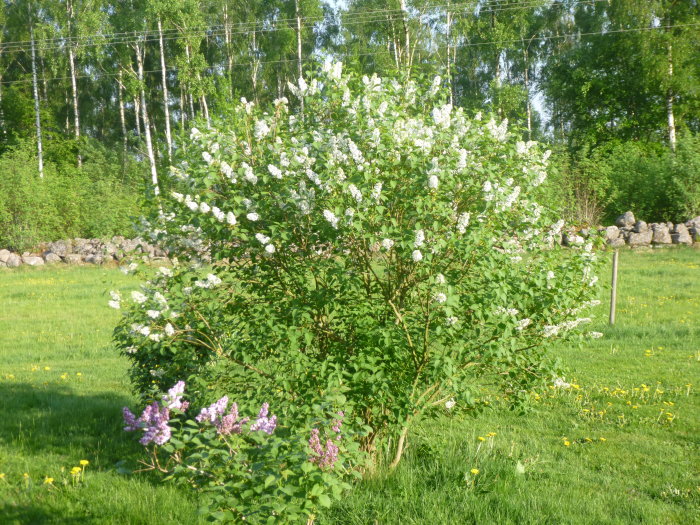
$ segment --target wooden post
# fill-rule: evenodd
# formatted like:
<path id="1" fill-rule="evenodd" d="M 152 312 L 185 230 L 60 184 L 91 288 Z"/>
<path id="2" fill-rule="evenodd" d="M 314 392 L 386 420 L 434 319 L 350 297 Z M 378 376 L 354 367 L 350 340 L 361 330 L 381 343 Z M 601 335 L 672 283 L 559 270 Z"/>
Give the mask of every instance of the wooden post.
<path id="1" fill-rule="evenodd" d="M 614 325 L 615 321 L 616 305 L 618 264 L 619 250 L 615 249 L 613 256 L 612 273 L 611 294 L 610 307 L 609 324 Z"/>

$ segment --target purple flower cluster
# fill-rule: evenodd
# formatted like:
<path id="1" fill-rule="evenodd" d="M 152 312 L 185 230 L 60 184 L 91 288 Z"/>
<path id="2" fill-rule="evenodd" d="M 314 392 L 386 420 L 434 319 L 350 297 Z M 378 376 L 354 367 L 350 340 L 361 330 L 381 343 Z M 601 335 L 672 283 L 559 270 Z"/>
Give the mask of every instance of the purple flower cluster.
<path id="1" fill-rule="evenodd" d="M 202 409 L 195 419 L 198 422 L 208 421 L 212 423 L 216 423 L 224 413 L 228 404 L 228 396 L 224 396 L 208 407 Z"/>
<path id="2" fill-rule="evenodd" d="M 321 446 L 320 431 L 316 428 L 312 429 L 310 438 L 308 444 L 311 449 L 313 454 L 308 460 L 324 470 L 333 468 L 338 459 L 339 448 L 334 441 L 330 438 L 326 440 L 325 446 Z M 333 420 L 331 424 L 331 429 L 336 433 L 335 440 L 340 442 L 341 436 L 341 431 L 344 413 L 340 411 L 337 419 Z"/>
<path id="3" fill-rule="evenodd" d="M 171 430 L 168 424 L 170 417 L 169 409 L 161 406 L 157 401 L 146 407 L 141 415 L 138 419 L 127 407 L 123 407 L 123 415 L 126 426 L 124 428 L 125 431 L 132 431 L 143 430 L 144 434 L 139 442 L 145 446 L 152 442 L 158 445 L 166 443 L 171 438 Z"/>
<path id="4" fill-rule="evenodd" d="M 270 435 L 271 435 L 276 427 L 277 421 L 276 414 L 269 418 L 267 417 L 269 409 L 269 403 L 263 403 L 259 412 L 258 416 L 256 420 L 250 427 L 250 431 L 262 431 Z"/>
<path id="5" fill-rule="evenodd" d="M 186 401 L 182 401 L 182 397 L 184 393 L 185 385 L 185 381 L 179 381 L 161 398 L 165 407 L 171 410 L 178 410 L 185 412 L 190 403 Z"/>

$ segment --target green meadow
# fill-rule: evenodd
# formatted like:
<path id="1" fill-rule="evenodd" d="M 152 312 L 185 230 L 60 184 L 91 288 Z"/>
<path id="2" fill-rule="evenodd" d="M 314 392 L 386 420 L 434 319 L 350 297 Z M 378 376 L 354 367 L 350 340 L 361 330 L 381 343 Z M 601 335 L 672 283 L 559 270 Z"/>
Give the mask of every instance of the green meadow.
<path id="1" fill-rule="evenodd" d="M 578 347 L 561 346 L 555 350 L 568 370 L 560 385 L 532 393 L 528 411 L 520 413 L 501 408 L 500 400 L 485 393 L 481 400 L 485 411 L 476 418 L 456 407 L 420 427 L 410 440 L 404 460 L 392 474 L 383 470 L 359 484 L 343 501 L 316 518 L 319 524 L 376 524 L 509 523 L 517 524 L 700 523 L 700 251 L 688 248 L 649 252 L 621 251 L 616 326 L 607 326 L 608 290 L 604 291 L 591 329 L 605 334 Z M 83 523 L 157 524 L 198 522 L 196 498 L 189 492 L 163 483 L 151 472 L 138 472 L 142 449 L 133 436 L 122 432 L 121 408 L 126 405 L 136 408 L 126 375 L 127 363 L 111 346 L 111 331 L 120 313 L 107 307 L 108 291 L 133 289 L 138 282 L 110 267 L 58 267 L 0 269 L 0 524 Z M 609 266 L 600 280 L 609 283 Z"/>

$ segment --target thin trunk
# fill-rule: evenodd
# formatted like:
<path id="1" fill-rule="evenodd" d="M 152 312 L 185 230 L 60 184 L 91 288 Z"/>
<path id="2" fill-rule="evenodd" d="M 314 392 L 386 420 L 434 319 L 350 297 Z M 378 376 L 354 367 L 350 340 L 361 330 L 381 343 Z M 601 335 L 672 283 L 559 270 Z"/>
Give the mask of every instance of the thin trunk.
<path id="1" fill-rule="evenodd" d="M 528 133 L 528 140 L 532 140 L 532 134 L 531 111 L 531 105 L 529 83 L 529 53 L 527 48 L 525 48 L 524 53 L 524 60 L 525 64 L 524 71 L 524 82 L 526 102 L 527 129 Z"/>
<path id="2" fill-rule="evenodd" d="M 390 464 L 388 469 L 392 470 L 395 469 L 398 465 L 402 457 L 403 453 L 405 449 L 405 444 L 408 432 L 408 425 L 402 429 L 398 442 L 394 458 Z"/>
<path id="3" fill-rule="evenodd" d="M 74 123 L 74 134 L 77 142 L 80 138 L 80 122 L 77 83 L 75 61 L 75 52 L 72 41 L 73 33 L 73 26 L 74 12 L 72 0 L 67 0 L 66 5 L 68 20 L 68 52 L 72 91 L 72 96 Z M 78 151 L 77 158 L 77 164 L 79 168 L 82 164 L 82 158 Z"/>
<path id="4" fill-rule="evenodd" d="M 227 57 L 227 65 L 228 79 L 230 84 L 229 88 L 230 95 L 232 98 L 234 94 L 233 89 L 233 54 L 231 40 L 231 29 L 228 12 L 228 5 L 224 2 L 223 11 L 224 34 Z"/>
<path id="5" fill-rule="evenodd" d="M 36 61 L 36 56 L 33 25 L 32 21 L 30 23 L 31 55 L 32 69 L 33 91 L 35 115 L 35 119 L 37 138 L 37 143 L 38 165 L 39 175 L 43 180 L 43 160 L 42 143 L 41 126 L 40 109 L 38 87 Z"/>
<path id="6" fill-rule="evenodd" d="M 3 86 L 2 82 L 3 80 L 3 76 L 0 72 L 0 129 L 2 132 L 3 138 L 6 139 L 7 133 L 6 129 L 5 124 L 4 112 L 2 107 L 3 91 Z M 0 61 L 1 59 L 1 51 L 0 53 Z"/>
<path id="7" fill-rule="evenodd" d="M 182 84 L 180 87 L 180 119 L 181 131 L 184 132 L 185 128 L 186 112 L 185 99 L 185 95 L 184 90 Z"/>
<path id="8" fill-rule="evenodd" d="M 452 14 L 450 10 L 450 2 L 448 1 L 446 9 L 446 58 L 447 62 L 446 66 L 447 76 L 449 84 L 449 103 L 453 106 L 453 82 L 451 68 L 451 59 L 450 55 L 451 51 L 451 34 Z"/>
<path id="9" fill-rule="evenodd" d="M 298 71 L 297 69 L 298 79 L 303 78 L 302 50 L 301 18 L 300 5 L 300 0 L 295 0 L 296 33 L 297 39 L 297 59 Z M 304 97 L 302 96 L 300 100 L 301 104 L 300 110 L 303 117 L 304 113 Z"/>
<path id="10" fill-rule="evenodd" d="M 71 133 L 70 132 L 70 111 L 66 109 L 66 112 L 64 126 L 64 132 L 67 134 Z M 71 103 L 69 93 L 66 91 L 64 95 L 64 101 L 65 107 L 69 108 Z"/>
<path id="11" fill-rule="evenodd" d="M 400 55 L 400 49 L 396 39 L 396 35 L 394 26 L 393 21 L 390 23 L 392 39 L 392 43 L 394 52 L 394 57 L 396 68 L 399 69 L 401 60 Z"/>
<path id="12" fill-rule="evenodd" d="M 151 137 L 151 132 L 149 119 L 147 109 L 145 92 L 143 64 L 144 58 L 142 53 L 146 50 L 141 43 L 135 43 L 134 47 L 136 54 L 141 104 L 141 112 L 143 123 L 144 133 L 146 141 L 147 154 L 149 159 L 151 171 L 151 180 L 156 197 L 160 194 L 156 164 Z M 142 43 L 146 39 L 142 36 L 141 41 Z"/>
<path id="13" fill-rule="evenodd" d="M 125 156 L 127 152 L 128 141 L 125 112 L 124 98 L 123 93 L 124 89 L 123 82 L 123 71 L 120 66 L 118 74 L 118 95 L 119 111 L 123 145 L 123 152 Z"/>
<path id="14" fill-rule="evenodd" d="M 669 141 L 671 150 L 675 152 L 676 148 L 676 131 L 673 105 L 674 95 L 673 90 L 670 84 L 673 76 L 673 65 L 672 46 L 669 42 L 668 47 L 668 68 L 669 86 L 667 90 L 667 99 L 666 103 L 667 107 L 668 129 Z"/>
<path id="15" fill-rule="evenodd" d="M 139 97 L 138 95 L 134 95 L 134 108 L 135 118 L 136 130 L 136 134 L 139 138 L 142 135 L 141 130 L 140 118 L 141 113 Z"/>
<path id="16" fill-rule="evenodd" d="M 211 124 L 209 111 L 207 102 L 206 97 L 203 93 L 200 97 L 200 103 L 202 110 L 204 116 L 208 127 L 211 127 Z"/>
<path id="17" fill-rule="evenodd" d="M 161 66 L 163 99 L 165 126 L 165 131 L 167 147 L 168 161 L 172 163 L 172 139 L 170 123 L 169 100 L 167 84 L 167 79 L 165 59 L 163 37 L 162 24 L 160 16 L 157 21 L 159 36 L 160 62 Z"/>
<path id="18" fill-rule="evenodd" d="M 194 100 L 190 89 L 188 89 L 188 93 L 187 95 L 189 104 L 190 112 L 190 120 L 194 119 L 195 114 L 194 105 Z M 185 49 L 186 57 L 188 68 L 191 64 L 190 55 L 190 48 L 189 44 L 186 44 Z"/>
<path id="19" fill-rule="evenodd" d="M 400 0 L 400 7 L 403 14 L 402 19 L 404 35 L 404 44 L 405 62 L 406 60 L 405 66 L 409 68 L 411 64 L 410 49 L 410 35 L 408 25 L 408 12 L 405 0 Z"/>
<path id="20" fill-rule="evenodd" d="M 257 104 L 258 100 L 257 81 L 257 76 L 259 67 L 259 63 L 257 55 L 257 41 L 255 27 L 252 32 L 252 64 L 251 70 L 252 74 L 252 79 L 254 98 Z"/>

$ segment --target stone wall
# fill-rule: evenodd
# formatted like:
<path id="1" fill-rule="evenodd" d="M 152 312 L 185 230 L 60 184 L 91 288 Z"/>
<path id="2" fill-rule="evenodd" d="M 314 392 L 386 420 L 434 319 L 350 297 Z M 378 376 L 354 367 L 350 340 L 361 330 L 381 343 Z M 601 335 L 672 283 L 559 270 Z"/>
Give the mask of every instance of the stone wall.
<path id="1" fill-rule="evenodd" d="M 22 265 L 36 266 L 54 263 L 81 264 L 101 264 L 118 261 L 128 255 L 139 254 L 146 258 L 153 259 L 166 258 L 166 253 L 160 249 L 140 239 L 127 239 L 123 237 L 114 237 L 110 240 L 90 239 L 74 239 L 57 241 L 40 245 L 30 252 L 14 253 L 5 249 L 0 249 L 0 267 L 18 267 Z"/>
<path id="2" fill-rule="evenodd" d="M 20 254 L 4 249 L 0 249 L 0 267 L 17 267 L 23 265 L 35 266 L 54 263 L 81 264 L 102 264 L 119 261 L 127 256 L 139 255 L 147 259 L 155 260 L 167 258 L 167 254 L 161 249 L 140 239 L 127 239 L 123 237 L 114 237 L 110 240 L 90 239 L 77 239 L 57 241 L 40 245 L 33 251 Z M 659 247 L 677 245 L 692 245 L 700 242 L 700 216 L 683 223 L 648 223 L 636 219 L 631 211 L 626 213 L 617 218 L 615 225 L 596 229 L 604 236 L 608 245 L 615 248 L 626 246 L 633 248 L 648 247 Z M 569 229 L 562 234 L 561 243 L 566 246 L 579 244 L 597 231 L 593 228 Z"/>
<path id="3" fill-rule="evenodd" d="M 671 222 L 663 223 L 648 223 L 636 219 L 633 213 L 628 211 L 617 218 L 615 225 L 597 228 L 603 235 L 608 245 L 614 248 L 626 246 L 633 248 L 652 247 L 660 247 L 676 245 L 692 245 L 700 242 L 700 216 L 683 223 L 675 224 Z M 565 232 L 562 237 L 562 245 L 572 245 L 580 243 L 578 238 L 587 238 L 595 229 L 582 229 Z"/>

